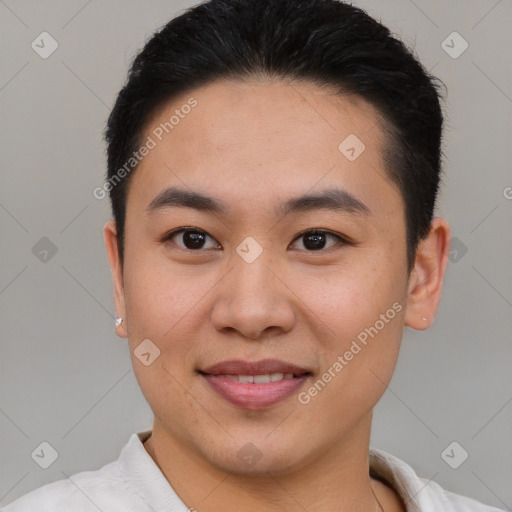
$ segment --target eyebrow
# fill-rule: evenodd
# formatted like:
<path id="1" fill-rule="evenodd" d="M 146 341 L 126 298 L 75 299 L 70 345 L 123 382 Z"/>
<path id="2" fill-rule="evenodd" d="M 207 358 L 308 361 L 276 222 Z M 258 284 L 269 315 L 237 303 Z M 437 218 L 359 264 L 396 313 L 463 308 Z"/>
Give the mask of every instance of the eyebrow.
<path id="1" fill-rule="evenodd" d="M 283 217 L 292 213 L 306 212 L 325 209 L 357 214 L 370 215 L 370 209 L 360 200 L 346 190 L 338 188 L 329 188 L 316 193 L 308 193 L 288 200 L 276 207 L 276 215 Z M 170 187 L 158 194 L 149 204 L 147 208 L 149 212 L 171 207 L 191 208 L 199 211 L 228 216 L 230 210 L 226 204 L 219 200 L 199 192 L 187 190 L 176 187 Z"/>

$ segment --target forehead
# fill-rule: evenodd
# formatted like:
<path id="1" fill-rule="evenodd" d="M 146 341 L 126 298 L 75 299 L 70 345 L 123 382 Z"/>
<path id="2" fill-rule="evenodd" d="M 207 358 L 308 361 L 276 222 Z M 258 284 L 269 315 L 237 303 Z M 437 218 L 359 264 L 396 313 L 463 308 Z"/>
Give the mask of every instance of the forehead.
<path id="1" fill-rule="evenodd" d="M 130 186 L 142 194 L 150 189 L 145 200 L 152 201 L 151 195 L 174 183 L 204 190 L 216 190 L 229 201 L 244 200 L 248 206 L 252 199 L 262 199 L 262 195 L 280 197 L 302 194 L 316 185 L 341 185 L 350 190 L 358 190 L 360 195 L 382 202 L 387 194 L 395 195 L 393 201 L 400 200 L 385 171 L 382 154 L 386 142 L 379 113 L 362 98 L 352 95 L 340 95 L 310 83 L 271 81 L 249 81 L 221 80 L 181 95 L 161 107 L 147 124 L 142 139 L 153 138 L 155 146 L 138 166 Z M 193 108 L 184 107 L 195 103 Z"/>
<path id="2" fill-rule="evenodd" d="M 332 89 L 322 88 L 309 82 L 255 81 L 219 80 L 174 99 L 159 109 L 146 128 L 146 132 L 150 133 L 169 120 L 173 111 L 179 110 L 193 97 L 198 105 L 174 127 L 167 138 L 170 144 L 173 138 L 177 145 L 187 139 L 190 143 L 183 146 L 182 150 L 192 152 L 198 150 L 232 148 L 245 143 L 245 150 L 256 149 L 259 143 L 272 149 L 274 155 L 281 153 L 289 155 L 291 147 L 300 155 L 302 143 L 307 148 L 320 148 L 324 151 L 327 146 L 335 148 L 350 133 L 356 134 L 369 145 L 384 143 L 379 112 L 359 95 L 338 94 Z M 195 136 L 190 137 L 192 130 Z"/>

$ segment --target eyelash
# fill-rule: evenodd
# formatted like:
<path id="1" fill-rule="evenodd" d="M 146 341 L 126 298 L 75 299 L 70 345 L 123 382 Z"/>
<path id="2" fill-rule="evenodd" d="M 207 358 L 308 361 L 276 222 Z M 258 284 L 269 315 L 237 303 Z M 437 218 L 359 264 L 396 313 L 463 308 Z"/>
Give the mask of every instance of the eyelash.
<path id="1" fill-rule="evenodd" d="M 306 230 L 298 234 L 294 239 L 292 243 L 301 238 L 307 235 L 327 235 L 336 239 L 338 246 L 348 245 L 352 243 L 348 238 L 328 230 L 324 230 L 315 228 Z M 164 236 L 161 241 L 165 243 L 169 243 L 176 245 L 171 239 L 180 234 L 188 232 L 201 234 L 211 238 L 212 240 L 216 240 L 213 237 L 203 230 L 193 227 L 184 227 L 173 230 L 165 235 Z M 326 252 L 337 247 L 333 246 L 326 249 L 311 250 L 303 249 L 307 252 L 314 253 Z M 184 248 L 177 246 L 182 250 L 190 252 L 203 252 L 206 250 L 210 250 L 213 248 L 205 249 L 192 249 Z"/>

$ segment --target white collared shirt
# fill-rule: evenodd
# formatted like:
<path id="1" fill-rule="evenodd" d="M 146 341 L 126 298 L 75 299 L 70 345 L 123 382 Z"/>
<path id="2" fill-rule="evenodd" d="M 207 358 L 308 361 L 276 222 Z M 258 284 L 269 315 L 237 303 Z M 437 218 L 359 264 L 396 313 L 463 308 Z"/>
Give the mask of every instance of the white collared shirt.
<path id="1" fill-rule="evenodd" d="M 132 434 L 117 460 L 105 465 L 96 471 L 86 471 L 74 474 L 68 479 L 64 479 L 45 485 L 26 494 L 0 510 L 0 512 L 96 512 L 100 511 L 105 512 L 188 512 L 189 508 L 182 502 L 142 444 L 152 432 L 148 430 Z M 413 469 L 400 459 L 381 450 L 370 448 L 370 467 L 374 475 L 383 479 L 396 490 L 406 505 L 408 512 L 504 512 L 496 508 L 485 505 L 475 500 L 443 490 L 437 483 L 423 479 L 417 476 Z"/>

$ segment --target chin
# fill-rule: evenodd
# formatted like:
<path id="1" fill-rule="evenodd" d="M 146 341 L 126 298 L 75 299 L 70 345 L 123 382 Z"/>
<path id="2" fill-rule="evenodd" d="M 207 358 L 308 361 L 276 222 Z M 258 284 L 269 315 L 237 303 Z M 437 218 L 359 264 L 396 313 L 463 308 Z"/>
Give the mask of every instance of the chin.
<path id="1" fill-rule="evenodd" d="M 291 442 L 288 446 L 281 444 L 276 447 L 276 443 L 270 442 L 263 435 L 258 442 L 258 438 L 253 441 L 246 439 L 235 443 L 229 447 L 216 447 L 216 452 L 209 454 L 210 463 L 223 471 L 239 475 L 255 477 L 268 477 L 268 473 L 277 474 L 283 474 L 292 472 L 304 465 L 304 458 L 308 457 L 304 453 L 302 457 L 295 446 Z"/>

